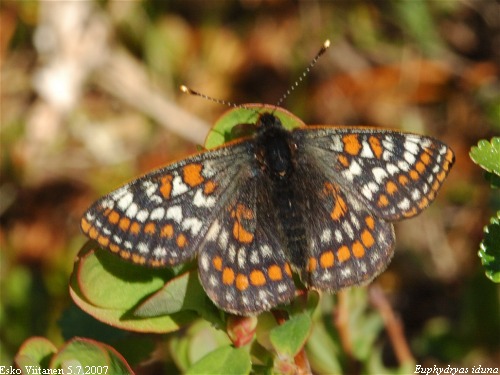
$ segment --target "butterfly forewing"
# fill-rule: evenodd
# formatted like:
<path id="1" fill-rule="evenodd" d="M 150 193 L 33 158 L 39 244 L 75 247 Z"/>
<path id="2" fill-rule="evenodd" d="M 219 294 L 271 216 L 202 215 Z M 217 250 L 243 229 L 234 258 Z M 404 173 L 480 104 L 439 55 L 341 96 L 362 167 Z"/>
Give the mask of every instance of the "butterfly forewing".
<path id="1" fill-rule="evenodd" d="M 325 171 L 330 178 L 344 188 L 357 193 L 357 197 L 378 217 L 391 221 L 412 217 L 425 209 L 436 196 L 454 161 L 454 155 L 450 148 L 443 143 L 430 137 L 388 130 L 382 130 L 373 128 L 312 126 L 313 127 L 294 129 L 293 136 L 296 141 Z"/>
<path id="2" fill-rule="evenodd" d="M 100 199 L 92 205 L 82 218 L 81 225 L 83 232 L 106 248 L 135 263 L 156 266 L 175 265 L 193 258 L 211 222 L 215 219 L 231 192 L 239 188 L 237 176 L 241 169 L 241 164 L 247 164 L 250 156 L 248 142 L 243 141 L 211 151 L 204 152 L 157 170 L 129 183 Z"/>

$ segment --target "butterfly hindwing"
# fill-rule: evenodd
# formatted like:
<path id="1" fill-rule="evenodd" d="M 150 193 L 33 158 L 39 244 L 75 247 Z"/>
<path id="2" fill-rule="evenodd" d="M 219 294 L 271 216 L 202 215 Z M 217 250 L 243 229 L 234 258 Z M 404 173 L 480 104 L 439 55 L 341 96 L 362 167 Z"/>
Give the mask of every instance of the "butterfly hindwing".
<path id="1" fill-rule="evenodd" d="M 276 214 L 273 210 L 269 191 L 263 183 L 262 172 L 254 173 L 248 165 L 248 171 L 240 173 L 248 176 L 239 181 L 240 189 L 228 200 L 220 214 L 213 222 L 200 248 L 198 260 L 202 285 L 209 296 L 217 305 L 226 311 L 244 315 L 251 315 L 267 310 L 281 303 L 289 302 L 293 298 L 295 290 L 291 268 L 286 255 L 283 236 L 280 232 Z"/>
<path id="2" fill-rule="evenodd" d="M 303 152 L 297 159 L 297 175 L 292 180 L 291 185 L 300 187 L 294 192 L 296 209 L 304 213 L 302 222 L 305 229 L 306 243 L 303 256 L 292 261 L 303 282 L 306 286 L 325 291 L 333 292 L 349 286 L 365 284 L 383 271 L 392 257 L 395 245 L 394 233 L 392 224 L 375 216 L 363 202 L 347 188 L 328 177 L 323 167 L 317 163 L 313 155 Z M 300 177 L 305 173 L 308 177 L 307 181 Z"/>

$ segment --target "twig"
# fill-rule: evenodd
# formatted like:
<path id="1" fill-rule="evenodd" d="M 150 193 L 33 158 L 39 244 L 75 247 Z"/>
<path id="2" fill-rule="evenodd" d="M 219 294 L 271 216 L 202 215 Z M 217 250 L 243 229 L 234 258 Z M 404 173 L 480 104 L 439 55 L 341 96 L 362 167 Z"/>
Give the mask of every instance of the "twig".
<path id="1" fill-rule="evenodd" d="M 393 310 L 385 295 L 379 286 L 373 285 L 369 290 L 369 295 L 370 301 L 373 305 L 380 313 L 384 322 L 388 335 L 396 356 L 400 365 L 411 362 L 416 362 L 412 354 L 404 334 L 404 330 L 400 320 L 398 319 Z"/>

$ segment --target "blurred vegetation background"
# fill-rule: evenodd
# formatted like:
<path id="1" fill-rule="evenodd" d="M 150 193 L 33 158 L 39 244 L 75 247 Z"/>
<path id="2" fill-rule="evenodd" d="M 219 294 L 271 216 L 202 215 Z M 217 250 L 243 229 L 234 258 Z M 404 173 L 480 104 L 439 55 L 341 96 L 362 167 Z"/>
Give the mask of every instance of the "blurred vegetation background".
<path id="1" fill-rule="evenodd" d="M 32 336 L 43 336 L 60 346 L 64 341 L 59 324 L 72 305 L 68 293 L 68 280 L 75 256 L 85 240 L 79 231 L 79 218 L 92 201 L 138 175 L 197 150 L 212 123 L 228 108 L 212 102 L 180 93 L 178 86 L 184 84 L 207 95 L 239 103 L 275 103 L 299 76 L 327 37 L 333 44 L 300 86 L 287 98 L 283 106 L 310 124 L 376 125 L 435 136 L 453 147 L 457 161 L 435 203 L 417 218 L 396 224 L 397 246 L 394 261 L 374 283 L 381 287 L 399 318 L 416 362 L 425 365 L 456 363 L 500 367 L 500 292 L 498 286 L 485 278 L 477 253 L 484 225 L 500 205 L 500 197 L 492 193 L 479 168 L 467 157 L 471 146 L 500 132 L 500 4 L 493 0 L 319 1 L 290 2 L 285 0 L 195 1 L 16 1 L 2 0 L 0 7 L 1 120 L 0 209 L 0 365 L 9 365 L 22 342 Z M 377 341 L 387 366 L 396 366 L 394 351 L 383 334 Z"/>

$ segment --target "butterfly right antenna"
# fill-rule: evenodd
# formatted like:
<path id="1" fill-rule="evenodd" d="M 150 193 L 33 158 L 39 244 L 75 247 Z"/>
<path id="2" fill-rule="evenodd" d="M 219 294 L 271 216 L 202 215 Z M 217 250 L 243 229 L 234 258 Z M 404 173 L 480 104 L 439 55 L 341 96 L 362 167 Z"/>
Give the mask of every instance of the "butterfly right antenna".
<path id="1" fill-rule="evenodd" d="M 290 87 L 283 95 L 278 101 L 276 104 L 276 107 L 279 107 L 282 103 L 295 89 L 303 80 L 309 73 L 311 69 L 316 63 L 318 60 L 326 51 L 330 46 L 330 40 L 327 39 L 321 48 L 311 62 L 295 82 Z"/>

